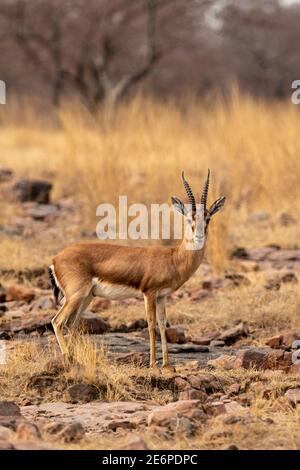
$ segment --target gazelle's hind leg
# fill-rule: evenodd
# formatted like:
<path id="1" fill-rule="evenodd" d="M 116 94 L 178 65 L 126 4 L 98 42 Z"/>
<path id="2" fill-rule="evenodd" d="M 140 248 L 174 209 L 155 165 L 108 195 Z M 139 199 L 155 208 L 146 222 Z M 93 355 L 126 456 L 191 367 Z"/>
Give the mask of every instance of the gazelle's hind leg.
<path id="1" fill-rule="evenodd" d="M 92 297 L 91 289 L 80 290 L 74 294 L 70 298 L 66 297 L 65 303 L 63 306 L 52 320 L 52 324 L 56 338 L 58 342 L 59 346 L 64 358 L 68 358 L 68 348 L 63 334 L 63 330 L 65 326 L 69 327 L 74 327 L 78 321 L 80 315 L 90 302 Z"/>

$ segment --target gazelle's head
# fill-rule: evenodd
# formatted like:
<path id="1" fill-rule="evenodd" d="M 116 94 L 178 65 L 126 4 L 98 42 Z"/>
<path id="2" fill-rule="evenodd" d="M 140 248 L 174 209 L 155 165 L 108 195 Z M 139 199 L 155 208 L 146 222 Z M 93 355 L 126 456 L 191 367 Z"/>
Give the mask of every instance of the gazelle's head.
<path id="1" fill-rule="evenodd" d="M 184 172 L 182 172 L 182 180 L 188 197 L 189 203 L 186 205 L 181 202 L 177 197 L 172 196 L 172 202 L 175 209 L 183 215 L 186 219 L 187 225 L 186 223 L 187 229 L 186 234 L 190 244 L 190 249 L 200 249 L 203 247 L 209 223 L 213 215 L 217 213 L 223 206 L 225 202 L 225 197 L 219 197 L 207 210 L 207 199 L 209 187 L 210 170 L 208 170 L 208 174 L 203 189 L 200 204 L 196 204 L 195 198 L 191 188 L 184 176 Z"/>

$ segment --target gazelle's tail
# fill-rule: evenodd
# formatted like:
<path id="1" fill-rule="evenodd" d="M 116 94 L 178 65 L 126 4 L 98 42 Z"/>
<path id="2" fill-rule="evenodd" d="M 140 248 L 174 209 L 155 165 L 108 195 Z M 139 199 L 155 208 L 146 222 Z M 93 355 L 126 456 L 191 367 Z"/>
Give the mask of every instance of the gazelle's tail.
<path id="1" fill-rule="evenodd" d="M 48 273 L 51 285 L 55 299 L 56 305 L 58 305 L 59 301 L 64 297 L 63 292 L 59 285 L 55 275 L 54 266 L 52 265 L 48 267 Z"/>

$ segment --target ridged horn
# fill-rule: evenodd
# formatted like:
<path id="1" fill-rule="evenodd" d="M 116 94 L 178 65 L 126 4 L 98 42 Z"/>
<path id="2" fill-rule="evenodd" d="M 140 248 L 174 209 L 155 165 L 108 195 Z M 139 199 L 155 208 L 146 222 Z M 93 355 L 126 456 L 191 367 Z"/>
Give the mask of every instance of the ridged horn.
<path id="1" fill-rule="evenodd" d="M 191 204 L 193 213 L 196 213 L 196 205 L 195 198 L 193 194 L 192 190 L 189 184 L 186 180 L 184 176 L 184 172 L 182 172 L 182 178 L 185 189 L 188 196 L 189 202 Z"/>
<path id="2" fill-rule="evenodd" d="M 204 206 L 204 212 L 206 212 L 207 200 L 208 193 L 209 187 L 210 169 L 208 169 L 208 172 L 206 181 L 203 188 L 203 192 L 201 198 L 201 204 L 205 205 Z"/>

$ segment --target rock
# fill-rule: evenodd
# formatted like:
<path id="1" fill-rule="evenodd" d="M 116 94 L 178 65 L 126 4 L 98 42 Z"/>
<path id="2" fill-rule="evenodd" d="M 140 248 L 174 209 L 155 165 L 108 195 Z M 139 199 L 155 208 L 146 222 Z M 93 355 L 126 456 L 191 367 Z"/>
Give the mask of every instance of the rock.
<path id="1" fill-rule="evenodd" d="M 193 388 L 187 388 L 180 393 L 178 399 L 181 400 L 198 400 L 202 403 L 204 403 L 207 401 L 208 397 L 206 393 L 200 390 L 197 390 Z"/>
<path id="2" fill-rule="evenodd" d="M 42 221 L 46 219 L 51 219 L 58 216 L 59 214 L 59 208 L 57 205 L 45 204 L 38 204 L 37 206 L 32 208 L 28 209 L 27 214 L 35 220 Z"/>
<path id="3" fill-rule="evenodd" d="M 0 450 L 14 450 L 15 448 L 12 443 L 11 443 L 6 440 L 4 440 L 0 439 Z"/>
<path id="4" fill-rule="evenodd" d="M 15 416 L 20 417 L 21 415 L 21 411 L 18 405 L 11 401 L 0 401 L 0 416 Z"/>
<path id="5" fill-rule="evenodd" d="M 284 263 L 291 261 L 300 261 L 300 250 L 278 250 L 271 252 L 268 256 L 268 260 L 273 261 Z"/>
<path id="6" fill-rule="evenodd" d="M 282 413 L 283 412 L 285 413 L 291 411 L 291 404 L 286 396 L 282 396 L 284 397 L 280 397 L 275 400 L 270 409 L 270 411 L 277 413 L 278 412 Z"/>
<path id="7" fill-rule="evenodd" d="M 299 403 L 300 403 L 300 388 L 293 388 L 295 389 L 290 389 L 286 391 L 285 395 L 288 399 L 291 404 L 295 405 Z"/>
<path id="8" fill-rule="evenodd" d="M 266 343 L 267 345 L 273 349 L 278 349 L 283 348 L 288 350 L 292 349 L 292 346 L 295 340 L 300 340 L 300 335 L 296 333 L 292 332 L 287 332 L 283 334 L 275 336 L 269 339 Z"/>
<path id="9" fill-rule="evenodd" d="M 11 179 L 13 175 L 13 171 L 9 168 L 5 167 L 0 167 L 0 183 L 6 182 L 10 180 Z"/>
<path id="10" fill-rule="evenodd" d="M 236 359 L 235 364 L 235 368 L 243 367 L 247 369 L 252 368 L 260 369 L 264 369 L 266 368 L 266 364 L 267 358 L 268 353 L 264 351 L 258 350 L 254 348 L 251 349 L 239 351 L 238 356 Z"/>
<path id="11" fill-rule="evenodd" d="M 216 416 L 224 414 L 244 412 L 246 410 L 239 403 L 235 401 L 231 401 L 226 403 L 219 401 L 217 402 L 213 402 L 209 405 L 209 409 L 210 413 L 214 416 Z"/>
<path id="12" fill-rule="evenodd" d="M 241 387 L 239 383 L 235 383 L 230 385 L 227 391 L 227 394 L 228 396 L 237 395 L 239 394 Z"/>
<path id="13" fill-rule="evenodd" d="M 186 339 L 185 337 L 185 333 L 182 327 L 178 326 L 174 326 L 166 328 L 166 332 L 167 340 L 169 343 L 177 344 L 181 344 L 185 343 Z"/>
<path id="14" fill-rule="evenodd" d="M 92 334 L 102 334 L 107 332 L 110 328 L 109 324 L 103 319 L 97 315 L 90 312 L 85 312 L 81 318 L 80 325 L 83 329 L 85 333 Z"/>
<path id="15" fill-rule="evenodd" d="M 292 363 L 292 353 L 286 352 L 282 350 L 263 351 L 255 348 L 239 351 L 238 355 L 235 362 L 235 368 L 243 367 L 247 369 L 251 368 L 258 369 L 279 369 L 288 370 L 288 369 Z"/>
<path id="16" fill-rule="evenodd" d="M 118 447 L 119 452 L 121 450 L 149 450 L 145 442 L 141 437 L 137 435 L 132 435 L 134 436 L 130 436 L 130 437 L 125 444 Z"/>
<path id="17" fill-rule="evenodd" d="M 7 302 L 12 301 L 23 301 L 29 303 L 35 298 L 35 291 L 31 288 L 27 287 L 23 285 L 14 285 L 7 288 L 6 300 Z"/>
<path id="18" fill-rule="evenodd" d="M 208 345 L 212 342 L 211 341 L 216 339 L 219 338 L 220 334 L 218 331 L 212 331 L 214 332 L 207 333 L 201 336 L 192 337 L 191 342 L 195 343 L 193 344 L 204 345 Z"/>
<path id="19" fill-rule="evenodd" d="M 8 339 L 12 337 L 16 334 L 21 332 L 24 333 L 30 333 L 34 331 L 41 333 L 48 331 L 54 331 L 51 322 L 53 315 L 36 316 L 32 317 L 32 315 L 28 318 L 22 318 L 22 320 L 11 320 L 8 322 L 3 322 L 0 326 L 0 339 Z"/>
<path id="20" fill-rule="evenodd" d="M 279 252 L 280 248 L 280 247 L 273 245 L 274 246 L 270 246 L 248 249 L 246 249 L 242 247 L 237 247 L 239 248 L 234 249 L 231 255 L 233 258 L 246 259 L 253 261 L 263 261 L 267 259 L 271 254 Z"/>
<path id="21" fill-rule="evenodd" d="M 300 340 L 300 335 L 294 332 L 287 332 L 282 335 L 282 345 L 284 348 L 289 350 L 293 348 L 292 347 L 295 341 Z"/>
<path id="22" fill-rule="evenodd" d="M 15 438 L 15 433 L 10 429 L 1 425 L 0 426 L 0 442 L 3 441 L 9 441 Z"/>
<path id="23" fill-rule="evenodd" d="M 32 201 L 37 202 L 41 204 L 48 204 L 50 200 L 50 194 L 52 187 L 52 183 L 47 181 L 37 180 L 20 180 L 14 184 L 12 188 L 12 192 L 17 201 L 23 202 Z"/>
<path id="24" fill-rule="evenodd" d="M 296 350 L 300 349 L 300 339 L 298 340 L 293 341 L 291 348 L 292 350 Z"/>
<path id="25" fill-rule="evenodd" d="M 281 347 L 282 341 L 282 335 L 279 335 L 272 337 L 267 340 L 266 343 L 270 348 L 275 349 L 279 349 Z"/>
<path id="26" fill-rule="evenodd" d="M 294 283 L 294 284 L 298 282 L 298 279 L 294 272 L 289 272 L 285 274 L 280 278 L 280 280 L 281 282 L 286 283 Z"/>
<path id="27" fill-rule="evenodd" d="M 174 384 L 176 390 L 181 391 L 182 391 L 189 388 L 190 387 L 188 382 L 186 380 L 179 376 L 180 377 L 175 377 Z"/>
<path id="28" fill-rule="evenodd" d="M 264 285 L 264 288 L 268 290 L 274 290 L 276 291 L 280 289 L 281 285 L 279 280 L 275 279 L 268 280 Z"/>
<path id="29" fill-rule="evenodd" d="M 126 325 L 127 331 L 128 332 L 140 330 L 142 330 L 145 328 L 147 328 L 147 322 L 146 320 L 142 318 L 131 322 Z"/>
<path id="30" fill-rule="evenodd" d="M 209 394 L 220 391 L 223 388 L 218 379 L 211 374 L 203 374 L 199 375 L 191 375 L 187 377 L 188 381 L 192 387 L 198 390 L 201 390 Z"/>
<path id="31" fill-rule="evenodd" d="M 229 370 L 233 369 L 235 365 L 236 357 L 234 356 L 226 355 L 222 355 L 218 357 L 218 358 L 210 360 L 207 363 L 208 365 L 213 367 L 215 368 L 219 368 L 227 370 Z"/>
<path id="32" fill-rule="evenodd" d="M 192 343 L 187 343 L 185 344 L 169 346 L 169 352 L 174 353 L 172 354 L 187 353 L 198 353 L 196 352 L 203 353 L 208 353 L 210 349 L 206 346 L 196 345 Z"/>
<path id="33" fill-rule="evenodd" d="M 64 395 L 64 399 L 68 402 L 75 403 L 84 403 L 92 401 L 98 398 L 99 394 L 97 387 L 91 384 L 79 383 L 71 386 L 67 389 Z"/>
<path id="34" fill-rule="evenodd" d="M 25 440 L 33 440 L 41 438 L 41 434 L 38 427 L 33 423 L 27 422 L 22 422 L 17 426 L 16 433 L 18 439 Z"/>
<path id="35" fill-rule="evenodd" d="M 285 212 L 281 214 L 278 219 L 278 223 L 283 226 L 289 226 L 297 223 L 297 221 L 294 216 L 288 213 Z"/>
<path id="36" fill-rule="evenodd" d="M 232 344 L 238 339 L 242 337 L 245 337 L 249 335 L 249 332 L 248 327 L 246 322 L 240 322 L 239 324 L 229 329 L 224 331 L 220 336 L 219 339 L 223 341 L 228 345 Z"/>
<path id="37" fill-rule="evenodd" d="M 30 306 L 30 311 L 41 310 L 50 310 L 55 308 L 55 303 L 53 298 L 47 297 L 41 297 L 32 302 Z"/>
<path id="38" fill-rule="evenodd" d="M 241 274 L 235 273 L 226 273 L 225 275 L 225 279 L 227 279 L 231 281 L 234 286 L 238 287 L 242 285 L 246 286 L 250 285 L 250 283 L 249 279 L 245 276 Z"/>
<path id="39" fill-rule="evenodd" d="M 164 426 L 168 427 L 178 420 L 178 418 L 185 417 L 189 419 L 195 420 L 199 422 L 204 422 L 207 418 L 202 408 L 199 400 L 183 400 L 176 402 L 170 403 L 164 406 L 157 407 L 149 414 L 148 419 L 148 426 Z"/>
<path id="40" fill-rule="evenodd" d="M 120 356 L 116 359 L 116 363 L 119 364 L 128 364 L 132 365 L 136 367 L 149 367 L 150 363 L 150 354 L 145 352 L 130 352 L 132 353 L 127 353 Z"/>
<path id="41" fill-rule="evenodd" d="M 6 303 L 6 290 L 0 283 L 0 304 L 4 303 L 5 301 Z"/>
<path id="42" fill-rule="evenodd" d="M 220 340 L 214 340 L 212 341 L 211 341 L 210 345 L 212 348 L 219 347 L 223 347 L 225 346 L 225 342 Z"/>
<path id="43" fill-rule="evenodd" d="M 290 367 L 289 372 L 293 374 L 300 374 L 300 362 L 296 363 L 293 363 Z M 300 361 L 300 357 L 298 355 L 297 359 Z"/>
<path id="44" fill-rule="evenodd" d="M 90 306 L 90 311 L 93 313 L 95 313 L 99 311 L 100 310 L 105 310 L 109 308 L 111 304 L 111 302 L 109 299 L 99 298 L 101 297 L 96 297 L 92 302 Z"/>
<path id="45" fill-rule="evenodd" d="M 67 443 L 80 441 L 85 435 L 85 431 L 83 425 L 79 422 L 72 422 L 74 423 L 52 422 L 48 423 L 42 427 L 42 434 Z"/>

